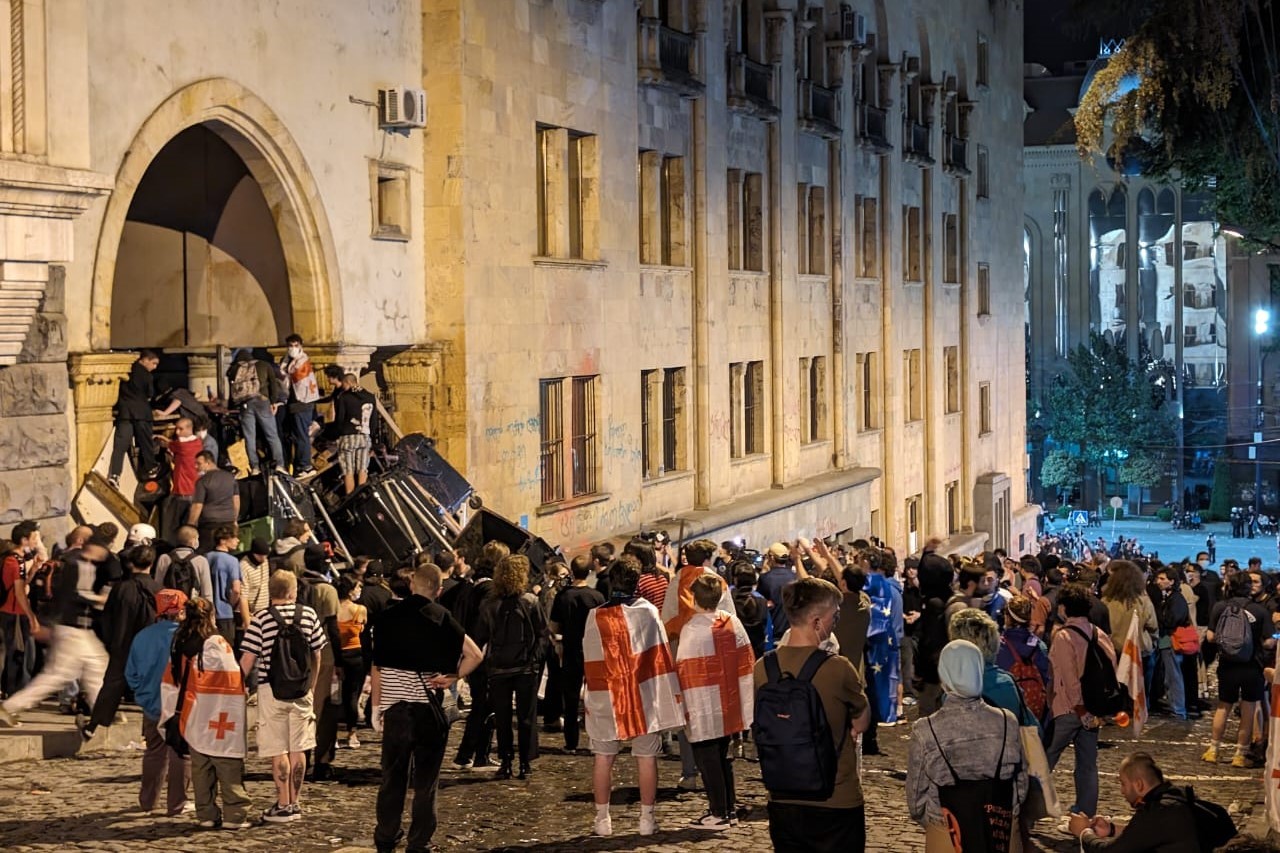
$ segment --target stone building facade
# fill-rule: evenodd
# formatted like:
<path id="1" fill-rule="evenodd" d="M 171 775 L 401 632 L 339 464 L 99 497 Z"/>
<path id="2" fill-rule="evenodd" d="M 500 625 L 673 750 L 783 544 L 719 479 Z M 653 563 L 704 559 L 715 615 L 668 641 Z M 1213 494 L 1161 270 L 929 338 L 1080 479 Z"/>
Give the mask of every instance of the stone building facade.
<path id="1" fill-rule="evenodd" d="M 374 368 L 401 425 L 432 434 L 493 508 L 568 549 L 645 526 L 746 538 L 753 547 L 793 535 L 875 534 L 908 551 L 935 533 L 957 550 L 1030 546 L 1035 523 L 1025 495 L 1020 140 L 1009 131 L 1021 117 L 1021 6 L 1014 0 L 815 1 L 811 0 L 472 0 L 187 4 L 27 2 L 23 8 L 59 18 L 59 41 L 45 66 L 68 78 L 49 101 L 80 182 L 68 251 L 42 260 L 57 270 L 33 328 L 65 322 L 67 350 L 39 354 L 72 392 L 57 411 L 64 450 L 44 466 L 65 497 L 101 449 L 116 381 L 136 347 L 153 343 L 187 355 L 187 381 L 198 391 L 214 377 L 218 346 L 275 345 L 288 330 L 303 334 L 316 361 Z M 389 85 L 423 86 L 429 111 L 425 130 L 388 134 L 364 102 Z M 59 514 L 66 497 L 36 508 L 15 501 L 8 517 Z"/>

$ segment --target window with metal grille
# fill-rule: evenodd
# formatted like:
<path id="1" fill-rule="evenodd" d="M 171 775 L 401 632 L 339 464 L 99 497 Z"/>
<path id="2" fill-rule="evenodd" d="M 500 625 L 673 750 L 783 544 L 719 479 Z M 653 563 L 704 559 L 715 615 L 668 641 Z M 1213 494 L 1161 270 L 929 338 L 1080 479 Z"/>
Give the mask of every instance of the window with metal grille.
<path id="1" fill-rule="evenodd" d="M 564 483 L 563 379 L 540 381 L 540 459 L 542 487 L 541 491 L 542 503 L 552 503 L 565 499 Z"/>
<path id="2" fill-rule="evenodd" d="M 991 408 L 991 389 L 989 383 L 982 383 L 979 385 L 980 429 L 980 434 L 984 435 L 992 432 Z"/>
<path id="3" fill-rule="evenodd" d="M 596 376 L 572 378 L 572 480 L 574 497 L 597 493 L 597 425 Z"/>
<path id="4" fill-rule="evenodd" d="M 943 348 L 946 385 L 945 401 L 946 405 L 945 412 L 949 414 L 958 412 L 960 408 L 960 385 L 958 347 L 953 346 Z"/>
<path id="5" fill-rule="evenodd" d="M 747 363 L 744 376 L 743 399 L 744 453 L 748 455 L 764 452 L 764 361 L 753 361 Z"/>

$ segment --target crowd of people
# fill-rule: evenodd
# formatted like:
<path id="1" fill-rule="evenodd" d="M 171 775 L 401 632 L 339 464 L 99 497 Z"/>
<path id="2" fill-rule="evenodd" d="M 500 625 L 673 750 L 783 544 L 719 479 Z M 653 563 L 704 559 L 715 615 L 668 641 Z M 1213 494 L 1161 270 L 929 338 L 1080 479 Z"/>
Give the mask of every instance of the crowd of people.
<path id="1" fill-rule="evenodd" d="M 1015 559 L 997 550 L 973 558 L 943 556 L 935 539 L 906 560 L 879 541 L 776 543 L 760 553 L 702 538 L 676 546 L 663 533 L 536 565 L 499 542 L 487 542 L 471 564 L 463 553 L 443 549 L 398 567 L 363 558 L 336 564 L 305 522 L 295 519 L 241 551 L 235 524 L 180 525 L 168 540 L 146 523 L 134 526 L 117 552 L 113 526 L 75 527 L 53 548 L 33 521 L 15 525 L 0 564 L 0 725 L 13 726 L 40 701 L 57 696 L 87 739 L 124 720 L 118 709 L 129 694 L 143 711 L 142 808 L 227 830 L 303 819 L 305 782 L 331 779 L 336 748 L 360 748 L 358 730 L 367 723 L 383 737 L 375 839 L 378 850 L 429 850 L 436 825 L 435 795 L 441 770 L 527 780 L 536 772 L 540 728 L 561 734 L 566 754 L 591 755 L 595 835 L 617 832 L 610 804 L 616 759 L 626 748 L 636 762 L 640 788 L 639 835 L 658 832 L 657 761 L 664 752 L 682 758 L 681 788 L 704 791 L 707 806 L 692 828 L 715 833 L 739 822 L 735 759 L 754 753 L 769 794 L 768 827 L 776 850 L 863 850 L 867 845 L 860 758 L 878 752 L 877 729 L 913 718 L 905 789 L 909 815 L 924 828 L 927 851 L 1022 849 L 1037 818 L 1058 817 L 1086 850 L 1193 850 L 1209 813 L 1165 780 L 1152 756 L 1136 751 L 1120 766 L 1120 789 L 1137 810 L 1128 829 L 1099 816 L 1098 736 L 1104 724 L 1140 726 L 1148 711 L 1180 720 L 1214 712 L 1205 762 L 1218 762 L 1234 707 L 1240 709 L 1233 766 L 1256 767 L 1265 753 L 1267 700 L 1279 606 L 1272 579 L 1257 564 L 1211 566 L 1207 552 L 1179 563 L 1112 557 L 1104 547 L 1078 563 L 1048 551 Z M 276 798 L 256 812 L 242 782 L 253 705 L 257 756 L 270 760 Z M 1051 773 L 1069 745 L 1075 756 L 1069 804 L 1058 802 Z M 444 766 L 451 726 L 465 717 L 451 762 Z M 409 789 L 415 791 L 407 832 L 401 818 Z"/>

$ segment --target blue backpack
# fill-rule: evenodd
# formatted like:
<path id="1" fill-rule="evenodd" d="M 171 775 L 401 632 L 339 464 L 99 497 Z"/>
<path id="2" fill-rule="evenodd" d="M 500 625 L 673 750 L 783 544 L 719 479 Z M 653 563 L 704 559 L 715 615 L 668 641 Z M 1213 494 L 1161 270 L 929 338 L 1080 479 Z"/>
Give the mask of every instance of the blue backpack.
<path id="1" fill-rule="evenodd" d="M 755 717 L 752 730 L 765 787 L 775 799 L 818 801 L 828 800 L 833 795 L 840 748 L 836 747 L 820 694 L 811 681 L 819 669 L 833 654 L 818 648 L 807 659 L 797 675 L 782 672 L 775 652 L 769 652 L 763 658 L 768 681 L 757 689 L 755 700 Z"/>

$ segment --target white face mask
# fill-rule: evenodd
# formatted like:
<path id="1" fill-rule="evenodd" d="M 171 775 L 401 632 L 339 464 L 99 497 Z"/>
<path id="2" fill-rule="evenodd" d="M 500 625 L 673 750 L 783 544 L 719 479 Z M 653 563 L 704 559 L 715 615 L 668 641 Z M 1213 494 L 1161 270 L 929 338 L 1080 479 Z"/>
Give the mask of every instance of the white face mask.
<path id="1" fill-rule="evenodd" d="M 297 346 L 289 346 L 288 349 L 288 355 L 292 358 L 296 358 L 301 355 L 302 351 L 301 347 Z"/>

